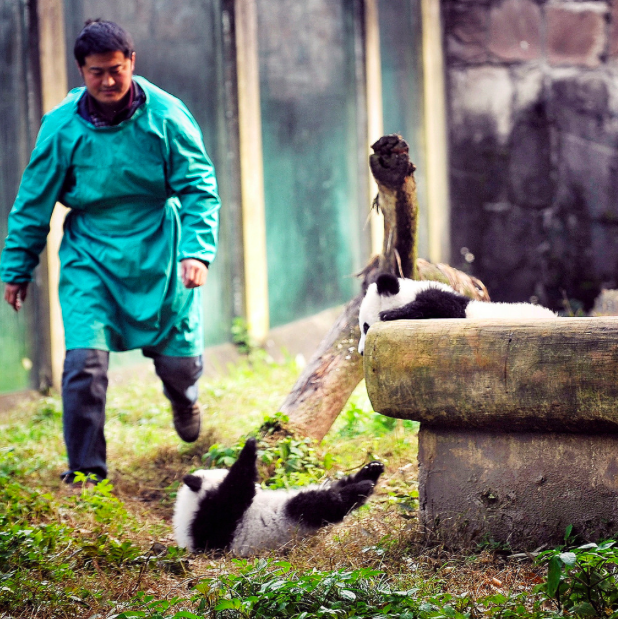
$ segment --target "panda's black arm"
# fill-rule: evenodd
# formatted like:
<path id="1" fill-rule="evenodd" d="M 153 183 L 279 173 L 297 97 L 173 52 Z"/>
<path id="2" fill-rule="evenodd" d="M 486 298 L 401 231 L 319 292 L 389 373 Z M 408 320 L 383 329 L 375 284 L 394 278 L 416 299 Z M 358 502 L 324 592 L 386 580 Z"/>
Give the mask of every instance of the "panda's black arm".
<path id="1" fill-rule="evenodd" d="M 456 293 L 432 288 L 427 289 L 427 290 L 420 292 L 412 302 L 400 307 L 385 311 L 380 313 L 380 319 L 383 321 L 390 321 L 404 319 L 458 318 L 466 318 L 465 311 L 470 299 Z"/>
<path id="2" fill-rule="evenodd" d="M 384 465 L 378 461 L 372 461 L 364 466 L 356 473 L 342 478 L 333 483 L 333 484 L 329 487 L 340 491 L 346 486 L 360 482 L 360 481 L 369 480 L 375 484 L 384 471 Z"/>
<path id="3" fill-rule="evenodd" d="M 385 321 L 391 321 L 405 319 L 420 319 L 429 317 L 426 316 L 418 302 L 415 299 L 415 301 L 394 309 L 380 312 L 380 320 Z"/>
<path id="4" fill-rule="evenodd" d="M 293 521 L 308 527 L 316 529 L 328 524 L 341 522 L 348 513 L 364 504 L 373 491 L 375 483 L 369 479 L 350 484 L 340 489 L 334 487 L 300 492 L 287 503 L 285 509 L 286 516 Z"/>

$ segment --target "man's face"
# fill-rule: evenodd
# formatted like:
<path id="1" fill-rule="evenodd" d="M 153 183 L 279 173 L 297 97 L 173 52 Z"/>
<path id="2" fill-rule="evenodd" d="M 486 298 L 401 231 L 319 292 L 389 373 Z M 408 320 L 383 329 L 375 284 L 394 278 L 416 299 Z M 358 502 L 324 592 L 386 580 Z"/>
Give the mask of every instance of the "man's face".
<path id="1" fill-rule="evenodd" d="M 78 67 L 83 78 L 88 92 L 100 105 L 114 107 L 127 93 L 131 86 L 135 62 L 135 52 L 128 58 L 120 51 L 99 54 L 91 54 L 85 58 L 85 63 L 82 67 Z"/>

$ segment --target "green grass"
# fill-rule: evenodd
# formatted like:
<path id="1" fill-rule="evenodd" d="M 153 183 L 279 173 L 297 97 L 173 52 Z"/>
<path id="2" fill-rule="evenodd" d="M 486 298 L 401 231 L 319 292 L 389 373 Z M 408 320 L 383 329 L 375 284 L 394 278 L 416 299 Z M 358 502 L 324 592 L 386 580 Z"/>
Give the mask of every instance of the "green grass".
<path id="1" fill-rule="evenodd" d="M 255 353 L 222 376 L 202 380 L 200 400 L 205 408 L 203 433 L 196 445 L 181 444 L 173 431 L 169 406 L 154 375 L 113 383 L 109 388 L 106 431 L 111 480 L 72 496 L 61 491 L 59 474 L 65 467 L 60 398 L 54 395 L 21 405 L 0 418 L 0 617 L 148 617 L 153 618 L 208 617 L 292 617 L 299 619 L 311 617 L 555 617 L 567 609 L 609 608 L 610 615 L 617 596 L 613 596 L 613 546 L 604 547 L 591 559 L 584 550 L 571 556 L 562 547 L 538 566 L 527 561 L 513 566 L 487 548 L 471 554 L 454 554 L 428 539 L 417 523 L 416 425 L 374 414 L 361 384 L 321 445 L 288 433 L 277 410 L 300 373 L 292 359 L 278 365 Z M 248 562 L 215 555 L 188 556 L 174 545 L 170 524 L 175 494 L 184 473 L 206 466 L 230 466 L 248 435 L 259 437 L 259 469 L 263 485 L 276 488 L 301 485 L 356 470 L 370 459 L 379 458 L 387 467 L 371 503 L 349 516 L 343 524 L 329 528 L 293 548 Z M 582 569 L 604 578 L 601 593 L 595 589 L 594 607 L 579 598 L 591 589 L 579 585 L 575 555 Z M 548 586 L 545 575 L 549 563 L 552 579 Z"/>

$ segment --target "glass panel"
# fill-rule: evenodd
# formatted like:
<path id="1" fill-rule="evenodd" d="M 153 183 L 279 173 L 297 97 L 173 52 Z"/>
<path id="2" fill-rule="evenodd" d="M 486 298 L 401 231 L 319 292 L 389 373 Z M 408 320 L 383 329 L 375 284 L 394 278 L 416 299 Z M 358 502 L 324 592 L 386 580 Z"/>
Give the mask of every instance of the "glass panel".
<path id="1" fill-rule="evenodd" d="M 258 0 L 259 54 L 265 184 L 269 297 L 271 325 L 277 326 L 347 301 L 356 293 L 357 285 L 353 274 L 361 265 L 364 244 L 360 210 L 366 213 L 364 185 L 367 176 L 359 178 L 358 161 L 359 146 L 358 133 L 356 56 L 360 34 L 356 26 L 358 3 L 345 0 Z"/>
<path id="2" fill-rule="evenodd" d="M 0 37 L 3 53 L 0 57 L 0 151 L 0 251 L 3 247 L 7 232 L 7 218 L 16 195 L 22 173 L 29 159 L 32 137 L 30 132 L 29 115 L 31 100 L 28 95 L 29 49 L 27 14 L 27 3 L 13 0 L 0 0 Z M 18 315 L 0 298 L 0 393 L 19 391 L 29 386 L 27 328 L 28 315 L 34 310 L 32 294 L 23 310 Z M 2 283 L 1 294 L 5 290 Z"/>

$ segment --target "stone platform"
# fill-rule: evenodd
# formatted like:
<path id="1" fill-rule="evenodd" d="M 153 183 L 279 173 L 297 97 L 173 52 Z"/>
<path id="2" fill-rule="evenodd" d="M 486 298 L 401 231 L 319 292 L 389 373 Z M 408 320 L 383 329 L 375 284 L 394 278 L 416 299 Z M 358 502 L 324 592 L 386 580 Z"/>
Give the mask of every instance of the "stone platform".
<path id="1" fill-rule="evenodd" d="M 365 375 L 368 393 L 375 410 L 389 416 L 420 421 L 419 444 L 419 491 L 421 523 L 454 544 L 486 540 L 509 544 L 512 548 L 529 549 L 562 542 L 568 524 L 585 539 L 596 540 L 618 532 L 618 318 L 566 318 L 555 321 L 523 322 L 482 322 L 459 320 L 399 321 L 374 325 L 369 333 L 365 350 Z"/>

